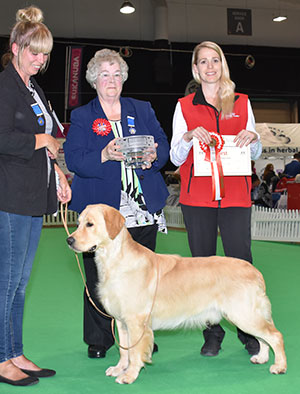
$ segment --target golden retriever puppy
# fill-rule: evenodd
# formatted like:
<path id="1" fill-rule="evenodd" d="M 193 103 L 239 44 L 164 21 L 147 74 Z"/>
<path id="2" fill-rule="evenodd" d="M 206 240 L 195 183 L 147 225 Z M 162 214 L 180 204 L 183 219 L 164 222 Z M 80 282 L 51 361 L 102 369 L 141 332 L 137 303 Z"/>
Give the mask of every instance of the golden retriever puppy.
<path id="1" fill-rule="evenodd" d="M 76 252 L 95 251 L 95 261 L 99 274 L 100 281 L 98 289 L 99 297 L 107 312 L 115 318 L 119 333 L 120 345 L 120 359 L 117 365 L 107 369 L 106 375 L 115 376 L 118 383 L 131 383 L 136 380 L 145 362 L 151 362 L 153 343 L 153 329 L 171 329 L 179 327 L 204 327 L 208 324 L 218 324 L 223 317 L 244 331 L 256 337 L 260 344 L 260 352 L 250 358 L 252 363 L 262 364 L 268 362 L 270 345 L 275 353 L 275 361 L 269 371 L 274 374 L 286 373 L 287 365 L 282 334 L 275 328 L 271 315 L 271 304 L 265 292 L 265 284 L 262 274 L 248 262 L 239 259 L 215 256 L 199 258 L 184 258 L 177 255 L 164 255 L 155 253 L 134 241 L 124 225 L 125 220 L 118 210 L 102 204 L 88 206 L 80 215 L 78 229 L 67 238 L 68 245 Z"/>

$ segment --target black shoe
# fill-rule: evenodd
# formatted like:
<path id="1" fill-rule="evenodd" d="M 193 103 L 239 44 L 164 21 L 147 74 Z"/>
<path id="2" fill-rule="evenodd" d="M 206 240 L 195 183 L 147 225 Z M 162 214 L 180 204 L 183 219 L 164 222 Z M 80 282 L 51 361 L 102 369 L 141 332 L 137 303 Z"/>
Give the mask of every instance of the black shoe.
<path id="1" fill-rule="evenodd" d="M 158 352 L 158 346 L 155 342 L 154 344 L 152 354 L 156 352 Z"/>
<path id="2" fill-rule="evenodd" d="M 49 369 L 33 370 L 21 369 L 24 373 L 32 377 L 40 378 L 47 377 L 51 377 L 55 375 L 57 371 Z"/>
<path id="3" fill-rule="evenodd" d="M 258 341 L 255 337 L 250 337 L 247 341 L 245 345 L 245 349 L 247 350 L 250 355 L 255 355 L 259 353 L 260 349 L 260 345 Z"/>
<path id="4" fill-rule="evenodd" d="M 260 349 L 260 345 L 257 339 L 253 336 L 244 332 L 238 328 L 237 327 L 238 337 L 243 344 L 245 345 L 245 349 L 247 350 L 250 355 L 255 355 L 259 353 Z"/>
<path id="5" fill-rule="evenodd" d="M 33 377 L 29 376 L 25 378 L 17 380 L 14 380 L 8 379 L 0 375 L 0 383 L 6 383 L 15 386 L 28 386 L 36 384 L 40 381 L 39 380 L 37 377 Z"/>
<path id="6" fill-rule="evenodd" d="M 219 324 L 215 325 L 210 326 L 203 331 L 203 334 L 205 341 L 204 345 L 202 346 L 200 354 L 204 356 L 210 356 L 210 357 L 219 355 L 218 354 L 221 349 L 221 344 L 223 339 L 225 335 L 225 332 Z"/>
<path id="7" fill-rule="evenodd" d="M 210 356 L 208 357 L 216 356 L 218 355 L 221 348 L 221 345 L 217 338 L 213 336 L 212 336 L 205 340 L 205 342 L 203 346 L 202 346 L 200 354 L 204 356 Z"/>
<path id="8" fill-rule="evenodd" d="M 88 350 L 88 357 L 91 358 L 105 358 L 106 356 L 106 350 L 103 346 L 99 345 L 89 345 Z"/>

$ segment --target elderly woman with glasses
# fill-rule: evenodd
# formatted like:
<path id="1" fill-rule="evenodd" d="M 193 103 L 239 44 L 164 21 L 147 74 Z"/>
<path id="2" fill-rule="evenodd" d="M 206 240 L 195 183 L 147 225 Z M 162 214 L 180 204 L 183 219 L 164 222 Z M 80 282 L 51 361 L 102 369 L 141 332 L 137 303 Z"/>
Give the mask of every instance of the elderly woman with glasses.
<path id="1" fill-rule="evenodd" d="M 151 249 L 155 250 L 157 231 L 166 232 L 166 224 L 162 209 L 164 207 L 168 192 L 160 170 L 168 160 L 169 148 L 167 138 L 156 117 L 150 103 L 126 97 L 121 97 L 123 85 L 128 76 L 128 65 L 117 52 L 107 49 L 98 50 L 87 66 L 86 79 L 97 92 L 97 97 L 87 104 L 72 111 L 71 116 L 71 124 L 64 147 L 66 162 L 69 170 L 75 174 L 72 186 L 73 195 L 69 208 L 79 213 L 89 204 L 103 203 L 118 209 L 126 219 L 126 225 L 134 240 Z M 103 316 L 93 307 L 85 293 L 84 300 L 84 340 L 88 345 L 88 356 L 92 358 L 104 358 L 107 350 L 113 345 L 114 341 L 111 331 L 110 319 Z M 133 135 L 152 135 L 155 141 L 156 151 L 148 157 L 146 164 L 141 168 L 127 168 L 124 163 L 125 158 L 119 150 L 117 138 L 130 136 Z M 92 297 L 97 306 L 103 309 L 97 300 L 95 289 L 99 279 L 94 262 L 94 254 L 84 252 L 83 257 L 86 276 L 87 286 Z"/>

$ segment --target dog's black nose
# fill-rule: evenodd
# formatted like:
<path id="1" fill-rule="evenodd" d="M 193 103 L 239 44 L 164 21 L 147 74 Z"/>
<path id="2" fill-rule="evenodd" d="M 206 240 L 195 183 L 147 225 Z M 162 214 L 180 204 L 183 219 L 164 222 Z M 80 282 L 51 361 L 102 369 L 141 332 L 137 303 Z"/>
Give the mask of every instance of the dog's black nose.
<path id="1" fill-rule="evenodd" d="M 67 241 L 68 245 L 71 246 L 74 244 L 75 240 L 71 235 L 70 237 L 68 237 L 66 241 Z"/>

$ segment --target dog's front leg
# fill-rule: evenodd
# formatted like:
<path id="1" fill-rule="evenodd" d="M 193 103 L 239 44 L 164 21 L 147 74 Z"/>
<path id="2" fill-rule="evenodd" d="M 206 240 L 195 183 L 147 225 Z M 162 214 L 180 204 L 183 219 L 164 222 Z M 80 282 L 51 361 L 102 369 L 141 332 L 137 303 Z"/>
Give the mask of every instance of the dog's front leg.
<path id="1" fill-rule="evenodd" d="M 106 375 L 109 376 L 114 376 L 114 377 L 118 376 L 124 372 L 127 368 L 129 364 L 129 359 L 128 350 L 122 349 L 128 347 L 128 334 L 127 329 L 120 321 L 116 320 L 117 327 L 119 335 L 119 340 L 121 347 L 119 348 L 120 354 L 120 358 L 118 364 L 114 366 L 109 367 L 106 371 Z"/>
<path id="2" fill-rule="evenodd" d="M 151 328 L 147 326 L 145 328 L 145 323 L 147 316 L 141 315 L 143 316 L 135 316 L 135 319 L 130 321 L 126 321 L 127 328 L 128 332 L 129 344 L 129 365 L 125 372 L 117 377 L 116 382 L 122 384 L 129 384 L 134 382 L 137 378 L 141 369 L 144 365 L 144 362 L 151 362 L 151 359 L 153 347 L 153 332 Z"/>

